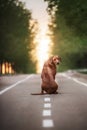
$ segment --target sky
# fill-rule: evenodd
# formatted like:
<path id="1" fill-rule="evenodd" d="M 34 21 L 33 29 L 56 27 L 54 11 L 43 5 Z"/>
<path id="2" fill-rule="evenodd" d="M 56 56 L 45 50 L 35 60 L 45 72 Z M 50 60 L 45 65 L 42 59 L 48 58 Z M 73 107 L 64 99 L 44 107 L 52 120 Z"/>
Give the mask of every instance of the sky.
<path id="1" fill-rule="evenodd" d="M 42 31 L 40 32 L 44 32 L 42 33 L 46 32 L 48 21 L 48 15 L 46 10 L 47 6 L 47 2 L 44 2 L 44 0 L 21 0 L 19 1 L 25 2 L 25 6 L 30 10 L 32 11 L 32 17 L 37 20 L 39 24 L 39 29 Z"/>
<path id="2" fill-rule="evenodd" d="M 47 11 L 46 12 L 47 7 L 47 3 L 45 2 L 43 1 L 45 0 L 21 0 L 19 1 L 25 2 L 25 7 L 30 10 L 31 10 L 33 19 L 36 19 L 38 23 L 39 27 L 39 31 L 36 38 L 36 43 L 39 43 L 37 44 L 36 45 L 36 49 L 35 47 L 34 51 L 32 55 L 35 56 L 33 57 L 37 59 L 37 63 L 36 67 L 37 69 L 37 73 L 41 72 L 44 62 L 47 60 L 50 54 L 51 50 L 51 43 L 50 39 L 47 35 L 48 29 L 48 25 L 49 17 Z"/>

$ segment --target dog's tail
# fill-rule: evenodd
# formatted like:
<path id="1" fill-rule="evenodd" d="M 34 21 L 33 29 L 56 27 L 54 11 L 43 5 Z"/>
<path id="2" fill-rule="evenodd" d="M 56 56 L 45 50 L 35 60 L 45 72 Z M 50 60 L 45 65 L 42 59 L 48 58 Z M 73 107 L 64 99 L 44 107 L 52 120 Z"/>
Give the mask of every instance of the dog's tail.
<path id="1" fill-rule="evenodd" d="M 31 93 L 31 95 L 44 95 L 44 93 Z"/>

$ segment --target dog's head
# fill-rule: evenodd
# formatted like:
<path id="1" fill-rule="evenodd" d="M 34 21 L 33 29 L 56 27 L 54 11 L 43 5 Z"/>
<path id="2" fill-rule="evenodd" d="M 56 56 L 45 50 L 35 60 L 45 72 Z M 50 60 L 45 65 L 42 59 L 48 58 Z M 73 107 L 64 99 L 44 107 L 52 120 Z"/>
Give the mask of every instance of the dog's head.
<path id="1" fill-rule="evenodd" d="M 52 61 L 55 65 L 59 65 L 59 64 L 61 61 L 61 57 L 57 56 L 53 56 Z"/>

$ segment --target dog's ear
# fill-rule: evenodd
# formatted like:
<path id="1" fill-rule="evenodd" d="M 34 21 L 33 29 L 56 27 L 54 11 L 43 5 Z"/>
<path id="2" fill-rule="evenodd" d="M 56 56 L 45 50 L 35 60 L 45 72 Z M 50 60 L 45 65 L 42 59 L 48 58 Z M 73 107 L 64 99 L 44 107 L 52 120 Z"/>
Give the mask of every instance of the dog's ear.
<path id="1" fill-rule="evenodd" d="M 52 66 L 53 61 L 53 57 L 55 56 L 51 56 L 48 62 L 49 66 Z"/>
<path id="2" fill-rule="evenodd" d="M 56 55 L 54 57 L 53 55 L 53 60 L 57 59 L 61 62 L 62 61 L 60 56 Z"/>

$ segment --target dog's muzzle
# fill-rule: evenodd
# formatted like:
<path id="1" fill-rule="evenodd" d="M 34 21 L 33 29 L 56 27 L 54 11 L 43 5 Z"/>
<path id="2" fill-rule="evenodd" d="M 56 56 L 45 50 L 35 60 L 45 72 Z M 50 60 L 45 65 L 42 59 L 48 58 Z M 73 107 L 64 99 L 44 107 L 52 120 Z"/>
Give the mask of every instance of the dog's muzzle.
<path id="1" fill-rule="evenodd" d="M 60 62 L 57 62 L 57 64 L 58 66 Z"/>

